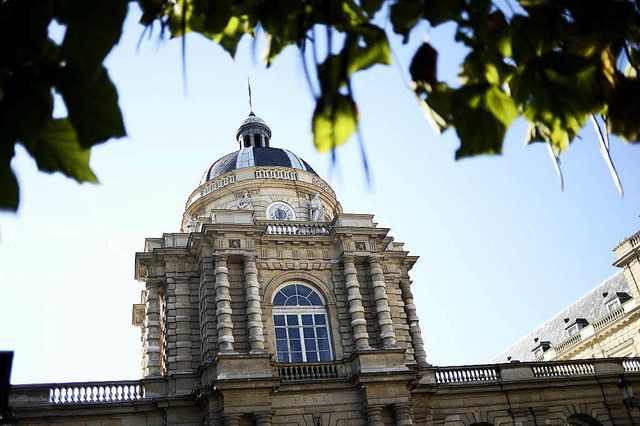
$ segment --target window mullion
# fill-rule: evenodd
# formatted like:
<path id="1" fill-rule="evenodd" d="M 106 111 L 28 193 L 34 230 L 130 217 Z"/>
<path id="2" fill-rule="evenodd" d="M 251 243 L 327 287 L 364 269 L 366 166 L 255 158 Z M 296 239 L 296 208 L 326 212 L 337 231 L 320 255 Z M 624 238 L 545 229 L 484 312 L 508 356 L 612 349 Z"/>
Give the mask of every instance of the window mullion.
<path id="1" fill-rule="evenodd" d="M 307 354 L 304 335 L 304 327 L 302 323 L 302 313 L 298 312 L 300 313 L 297 313 L 298 316 L 299 332 L 301 344 L 302 352 L 303 363 L 307 361 Z"/>

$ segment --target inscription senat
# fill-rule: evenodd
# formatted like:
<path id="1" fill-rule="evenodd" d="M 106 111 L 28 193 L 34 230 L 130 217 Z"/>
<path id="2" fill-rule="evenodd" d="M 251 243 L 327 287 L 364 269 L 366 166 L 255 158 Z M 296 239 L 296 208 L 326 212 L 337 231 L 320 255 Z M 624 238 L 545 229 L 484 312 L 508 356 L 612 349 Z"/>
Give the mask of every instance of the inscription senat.
<path id="1" fill-rule="evenodd" d="M 323 394 L 323 395 L 299 396 L 293 397 L 292 401 L 294 405 L 309 405 L 330 404 L 335 404 L 337 401 L 336 397 L 332 395 L 327 395 Z"/>

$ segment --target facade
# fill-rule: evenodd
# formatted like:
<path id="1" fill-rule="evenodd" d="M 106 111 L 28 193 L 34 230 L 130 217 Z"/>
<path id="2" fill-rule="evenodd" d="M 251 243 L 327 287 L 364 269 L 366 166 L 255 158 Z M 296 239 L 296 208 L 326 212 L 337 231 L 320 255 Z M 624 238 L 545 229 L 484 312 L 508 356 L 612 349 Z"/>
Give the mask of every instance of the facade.
<path id="1" fill-rule="evenodd" d="M 629 358 L 543 363 L 511 363 L 440 368 L 428 364 L 411 288 L 410 271 L 418 257 L 412 256 L 367 214 L 344 213 L 334 191 L 306 162 L 287 150 L 271 147 L 271 129 L 252 112 L 235 134 L 239 149 L 213 163 L 188 199 L 179 232 L 146 239 L 144 251 L 135 255 L 135 276 L 144 286 L 140 303 L 133 306 L 133 324 L 141 330 L 142 377 L 139 381 L 22 385 L 13 387 L 10 404 L 19 424 L 110 425 L 324 425 L 620 425 L 640 422 L 640 411 L 630 408 L 636 400 L 624 397 L 617 385 L 621 377 L 640 383 L 640 360 Z"/>
<path id="2" fill-rule="evenodd" d="M 594 288 L 579 300 L 564 309 L 510 347 L 494 358 L 493 362 L 528 361 L 543 361 L 619 357 L 634 357 L 640 355 L 640 293 L 638 287 L 640 276 L 640 266 L 638 260 L 640 249 L 640 231 L 619 243 L 613 250 L 617 259 L 613 265 L 622 269 Z"/>

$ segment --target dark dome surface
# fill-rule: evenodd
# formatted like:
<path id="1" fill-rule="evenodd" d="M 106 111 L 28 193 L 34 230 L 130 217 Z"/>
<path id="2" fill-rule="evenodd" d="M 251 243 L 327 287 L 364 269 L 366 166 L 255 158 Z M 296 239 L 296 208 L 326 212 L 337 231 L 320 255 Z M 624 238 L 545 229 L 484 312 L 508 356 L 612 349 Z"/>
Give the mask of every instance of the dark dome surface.
<path id="1" fill-rule="evenodd" d="M 249 147 L 235 151 L 219 159 L 210 167 L 206 170 L 200 182 L 201 185 L 225 173 L 238 169 L 249 167 L 287 167 L 306 171 L 318 176 L 311 166 L 296 155 L 289 151 L 281 148 L 261 147 Z"/>

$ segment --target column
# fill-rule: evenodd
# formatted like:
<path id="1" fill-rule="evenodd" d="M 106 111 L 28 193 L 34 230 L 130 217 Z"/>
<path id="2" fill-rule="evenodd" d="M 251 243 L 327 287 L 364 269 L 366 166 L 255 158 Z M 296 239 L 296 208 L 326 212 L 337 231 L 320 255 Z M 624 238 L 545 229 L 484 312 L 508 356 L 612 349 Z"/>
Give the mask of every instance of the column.
<path id="1" fill-rule="evenodd" d="M 369 338 L 366 326 L 366 321 L 364 317 L 364 308 L 362 304 L 362 297 L 360 291 L 360 286 L 357 277 L 357 272 L 353 257 L 344 257 L 343 261 L 344 267 L 344 275 L 346 283 L 347 296 L 349 304 L 349 311 L 351 319 L 351 324 L 354 335 L 354 339 L 356 348 L 369 348 L 368 340 Z"/>
<path id="2" fill-rule="evenodd" d="M 419 365 L 428 365 L 424 346 L 424 342 L 422 337 L 417 314 L 410 286 L 411 285 L 411 281 L 407 279 L 401 279 L 399 283 L 400 288 L 409 327 L 409 333 L 411 337 L 414 351 L 414 358 Z"/>
<path id="3" fill-rule="evenodd" d="M 222 416 L 222 422 L 224 426 L 239 426 L 242 418 L 242 415 L 237 414 L 233 415 L 228 414 Z"/>
<path id="4" fill-rule="evenodd" d="M 228 278 L 227 255 L 218 255 L 215 259 L 215 281 L 216 303 L 216 310 L 218 337 L 218 346 L 219 352 L 234 352 L 233 345 L 234 342 L 233 331 L 232 313 L 230 291 L 230 286 Z"/>
<path id="5" fill-rule="evenodd" d="M 377 318 L 377 322 L 380 332 L 380 336 L 384 347 L 397 347 L 396 336 L 391 315 L 383 272 L 378 257 L 374 256 L 369 256 L 370 274 L 372 283 L 375 307 Z"/>
<path id="6" fill-rule="evenodd" d="M 215 267 L 213 257 L 202 257 L 199 269 L 200 277 L 199 297 L 200 321 L 200 330 L 202 342 L 202 363 L 211 363 L 215 355 L 214 351 L 215 345 L 215 336 L 213 328 L 217 322 L 215 315 Z"/>
<path id="7" fill-rule="evenodd" d="M 247 317 L 247 325 L 250 349 L 250 353 L 260 353 L 264 352 L 264 336 L 261 303 L 260 305 L 259 285 L 257 277 L 257 270 L 255 256 L 251 255 L 244 255 L 245 305 Z"/>
<path id="8" fill-rule="evenodd" d="M 274 413 L 272 412 L 266 412 L 264 413 L 255 413 L 254 415 L 256 426 L 271 426 L 272 424 L 272 418 Z"/>
<path id="9" fill-rule="evenodd" d="M 160 376 L 161 358 L 161 331 L 160 327 L 159 296 L 159 288 L 161 283 L 157 281 L 146 280 L 146 298 L 145 303 L 146 307 L 145 328 L 146 332 L 145 339 L 145 377 Z"/>
<path id="10" fill-rule="evenodd" d="M 371 426 L 383 426 L 384 424 L 382 420 L 382 407 L 378 406 L 368 406 L 366 409 L 367 420 L 367 424 Z"/>
<path id="11" fill-rule="evenodd" d="M 396 425 L 401 426 L 413 426 L 413 421 L 411 417 L 410 404 L 394 404 L 393 407 L 396 420 Z"/>

